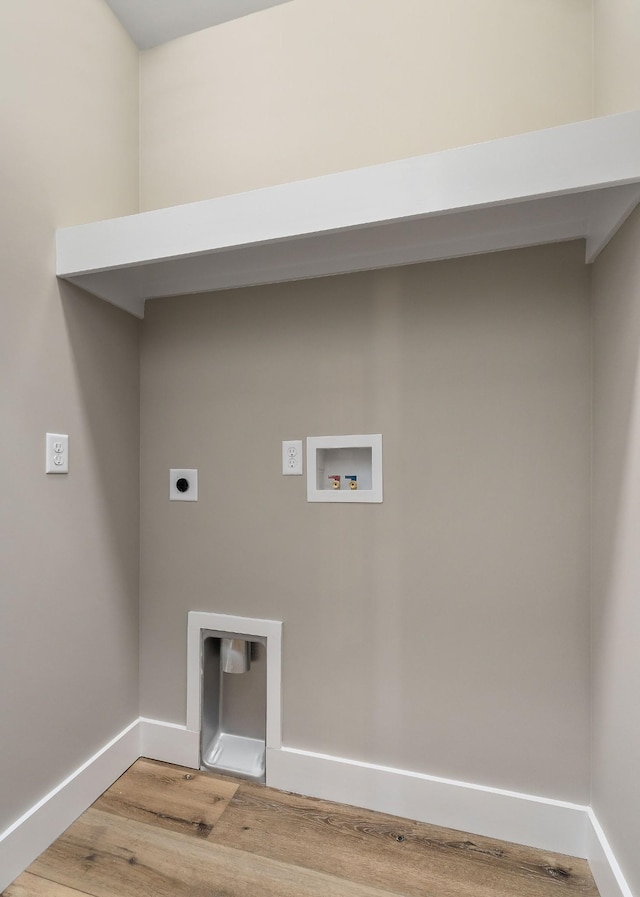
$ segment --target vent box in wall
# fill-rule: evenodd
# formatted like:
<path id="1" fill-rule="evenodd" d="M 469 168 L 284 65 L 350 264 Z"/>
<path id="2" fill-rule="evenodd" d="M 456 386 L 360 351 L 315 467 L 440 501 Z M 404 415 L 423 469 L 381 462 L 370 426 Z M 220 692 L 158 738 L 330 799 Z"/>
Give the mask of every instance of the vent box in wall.
<path id="1" fill-rule="evenodd" d="M 309 502 L 343 502 L 380 503 L 383 499 L 382 476 L 382 434 L 307 437 L 307 498 Z"/>

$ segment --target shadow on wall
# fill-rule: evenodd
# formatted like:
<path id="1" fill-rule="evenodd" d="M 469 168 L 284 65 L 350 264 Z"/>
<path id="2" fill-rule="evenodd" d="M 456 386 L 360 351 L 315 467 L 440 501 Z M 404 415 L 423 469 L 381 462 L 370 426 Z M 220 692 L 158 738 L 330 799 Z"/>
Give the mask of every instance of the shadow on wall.
<path id="1" fill-rule="evenodd" d="M 595 341 L 594 376 L 594 534 L 594 607 L 602 622 L 602 629 L 599 633 L 601 653 L 596 652 L 594 659 L 596 673 L 605 671 L 616 662 L 617 646 L 611 643 L 616 633 L 608 633 L 607 628 L 618 620 L 615 614 L 608 615 L 607 605 L 613 605 L 619 598 L 631 560 L 626 553 L 625 532 L 632 521 L 630 502 L 634 497 L 634 481 L 638 479 L 637 448 L 640 436 L 640 307 L 633 289 L 606 289 L 600 287 L 598 267 L 594 275 L 594 319 Z M 615 273 L 616 282 L 624 284 L 633 272 L 618 266 Z M 625 256 L 633 259 L 632 266 L 636 268 L 635 252 Z M 608 254 L 600 264 L 607 265 Z M 640 221 L 636 215 L 636 229 Z"/>
<path id="2" fill-rule="evenodd" d="M 129 602 L 137 602 L 139 582 L 139 353 L 140 321 L 132 316 L 68 283 L 59 282 L 58 286 L 82 415 L 82 433 L 70 434 L 70 463 L 72 472 L 83 476 L 99 507 L 97 518 L 102 529 L 100 536 L 113 563 L 113 570 L 106 573 L 115 577 L 120 588 L 111 592 L 127 595 Z"/>

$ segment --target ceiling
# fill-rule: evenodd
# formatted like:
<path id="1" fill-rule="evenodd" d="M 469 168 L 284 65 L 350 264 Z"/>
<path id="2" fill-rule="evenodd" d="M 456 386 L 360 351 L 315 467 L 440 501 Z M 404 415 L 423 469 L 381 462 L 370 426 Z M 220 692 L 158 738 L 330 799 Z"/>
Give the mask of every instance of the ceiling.
<path id="1" fill-rule="evenodd" d="M 281 4 L 291 0 L 105 0 L 140 49 L 148 49 L 176 38 L 228 21 Z"/>

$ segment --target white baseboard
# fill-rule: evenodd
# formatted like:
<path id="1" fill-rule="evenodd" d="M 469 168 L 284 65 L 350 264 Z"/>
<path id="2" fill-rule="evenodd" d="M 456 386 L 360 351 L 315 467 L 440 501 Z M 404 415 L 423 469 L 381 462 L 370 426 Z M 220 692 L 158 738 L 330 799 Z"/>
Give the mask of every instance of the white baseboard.
<path id="1" fill-rule="evenodd" d="M 276 788 L 362 807 L 433 824 L 579 857 L 586 858 L 588 815 L 586 806 L 434 777 L 427 775 L 284 747 L 280 750 L 267 750 L 267 784 Z"/>
<path id="2" fill-rule="evenodd" d="M 126 728 L 45 796 L 0 835 L 0 893 L 44 850 L 122 774 L 139 756 L 139 720 L 135 720 Z"/>
<path id="3" fill-rule="evenodd" d="M 199 765 L 199 732 L 189 730 L 186 726 L 144 718 L 140 718 L 140 755 L 149 759 L 159 760 L 191 768 L 197 769 Z"/>
<path id="4" fill-rule="evenodd" d="M 591 870 L 601 897 L 634 897 L 628 885 L 603 830 L 591 808 L 588 809 L 588 825 L 587 856 Z"/>

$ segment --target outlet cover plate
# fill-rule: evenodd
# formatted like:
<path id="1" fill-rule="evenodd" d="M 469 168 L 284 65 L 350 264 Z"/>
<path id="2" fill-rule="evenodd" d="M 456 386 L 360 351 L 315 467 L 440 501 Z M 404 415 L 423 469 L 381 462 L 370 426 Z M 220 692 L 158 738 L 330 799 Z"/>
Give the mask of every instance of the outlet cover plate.
<path id="1" fill-rule="evenodd" d="M 65 434 L 46 433 L 46 443 L 45 472 L 48 474 L 67 474 L 69 471 L 69 436 Z"/>
<path id="2" fill-rule="evenodd" d="M 303 475 L 303 451 L 302 440 L 290 440 L 282 442 L 282 471 L 283 475 Z"/>
<path id="3" fill-rule="evenodd" d="M 169 497 L 171 501 L 198 501 L 198 469 L 170 469 Z M 178 487 L 179 480 L 187 480 L 188 487 L 185 491 L 181 491 Z"/>

